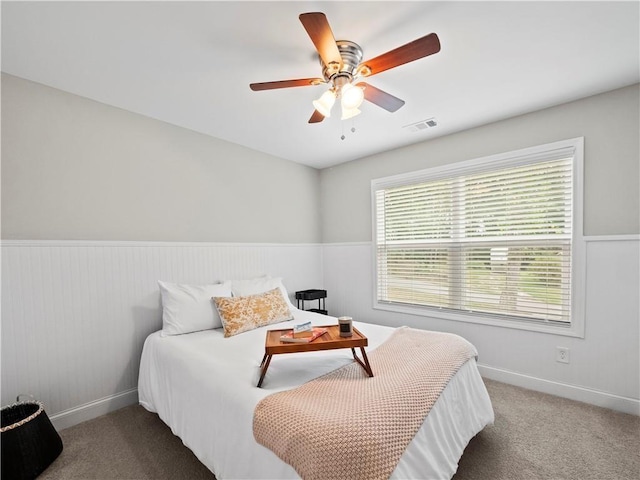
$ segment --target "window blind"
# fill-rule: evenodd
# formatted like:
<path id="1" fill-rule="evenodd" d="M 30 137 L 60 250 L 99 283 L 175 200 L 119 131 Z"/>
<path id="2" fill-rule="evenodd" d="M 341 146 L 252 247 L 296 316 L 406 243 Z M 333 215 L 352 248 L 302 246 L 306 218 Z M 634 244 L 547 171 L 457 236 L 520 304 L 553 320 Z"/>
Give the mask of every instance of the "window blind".
<path id="1" fill-rule="evenodd" d="M 424 180 L 413 183 L 378 187 L 374 192 L 376 257 L 377 261 L 377 302 L 415 305 L 466 312 L 479 312 L 494 316 L 570 324 L 571 300 L 572 197 L 573 157 L 565 151 L 553 156 L 521 164 Z"/>

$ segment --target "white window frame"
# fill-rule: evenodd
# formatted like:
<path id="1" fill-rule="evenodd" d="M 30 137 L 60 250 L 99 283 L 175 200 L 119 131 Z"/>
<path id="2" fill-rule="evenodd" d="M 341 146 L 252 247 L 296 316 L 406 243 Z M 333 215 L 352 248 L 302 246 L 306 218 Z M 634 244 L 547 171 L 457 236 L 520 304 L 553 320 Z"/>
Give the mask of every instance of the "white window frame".
<path id="1" fill-rule="evenodd" d="M 447 320 L 459 321 L 584 338 L 586 249 L 583 231 L 584 137 L 565 140 L 431 168 L 372 180 L 371 185 L 372 238 L 373 296 L 373 309 L 423 316 Z M 401 305 L 378 301 L 377 254 L 376 191 L 387 188 L 420 183 L 478 172 L 527 164 L 551 155 L 554 150 L 573 149 L 573 191 L 571 281 L 571 320 L 570 325 L 555 324 L 511 317 L 503 318 L 482 313 L 457 312 L 440 308 L 415 305 Z"/>

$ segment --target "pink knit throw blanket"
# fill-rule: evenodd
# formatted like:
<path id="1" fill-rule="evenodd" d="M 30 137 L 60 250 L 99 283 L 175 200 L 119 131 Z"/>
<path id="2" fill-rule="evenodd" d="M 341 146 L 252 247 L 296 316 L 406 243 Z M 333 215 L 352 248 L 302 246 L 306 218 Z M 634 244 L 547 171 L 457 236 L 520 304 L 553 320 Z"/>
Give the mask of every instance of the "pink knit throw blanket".
<path id="1" fill-rule="evenodd" d="M 419 429 L 427 415 L 448 382 L 463 364 L 478 354 L 472 344 L 457 335 L 401 327 L 395 330 L 389 339 L 368 355 L 374 376 L 369 378 L 360 365 L 354 362 L 291 390 L 270 395 L 259 402 L 254 412 L 253 429 L 256 441 L 271 450 L 281 459 L 292 466 L 304 480 L 386 479 L 391 475 L 404 451 Z"/>

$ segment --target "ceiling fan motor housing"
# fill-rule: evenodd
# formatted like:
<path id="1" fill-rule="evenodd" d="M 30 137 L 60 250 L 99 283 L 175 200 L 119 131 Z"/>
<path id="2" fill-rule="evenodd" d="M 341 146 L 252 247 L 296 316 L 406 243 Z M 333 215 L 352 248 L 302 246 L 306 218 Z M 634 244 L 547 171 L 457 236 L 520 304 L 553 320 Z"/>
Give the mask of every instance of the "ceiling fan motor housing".
<path id="1" fill-rule="evenodd" d="M 354 42 L 346 40 L 337 40 L 336 43 L 342 59 L 342 67 L 333 63 L 326 65 L 320 57 L 320 62 L 323 68 L 323 76 L 326 81 L 335 84 L 335 80 L 342 84 L 350 82 L 356 74 L 358 66 L 362 60 L 363 54 L 362 48 Z M 346 77 L 344 81 L 338 80 L 342 77 Z"/>

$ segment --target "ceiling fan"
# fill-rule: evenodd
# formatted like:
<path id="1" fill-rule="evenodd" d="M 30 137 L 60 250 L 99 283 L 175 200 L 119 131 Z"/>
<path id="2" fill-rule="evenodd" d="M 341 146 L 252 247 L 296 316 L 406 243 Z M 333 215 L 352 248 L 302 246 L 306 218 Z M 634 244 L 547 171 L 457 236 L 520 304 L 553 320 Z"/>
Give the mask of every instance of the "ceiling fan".
<path id="1" fill-rule="evenodd" d="M 325 84 L 329 84 L 330 88 L 317 100 L 313 102 L 315 109 L 308 123 L 319 123 L 329 116 L 336 99 L 340 97 L 343 121 L 360 113 L 359 107 L 364 99 L 390 112 L 394 112 L 404 105 L 404 101 L 365 82 L 354 83 L 360 78 L 365 78 L 436 53 L 440 51 L 440 43 L 437 35 L 432 33 L 366 61 L 362 61 L 363 53 L 362 48 L 352 41 L 335 39 L 326 16 L 320 12 L 302 13 L 299 18 L 317 50 L 322 68 L 322 78 L 310 78 L 257 83 L 250 84 L 251 90 L 256 91 Z"/>

